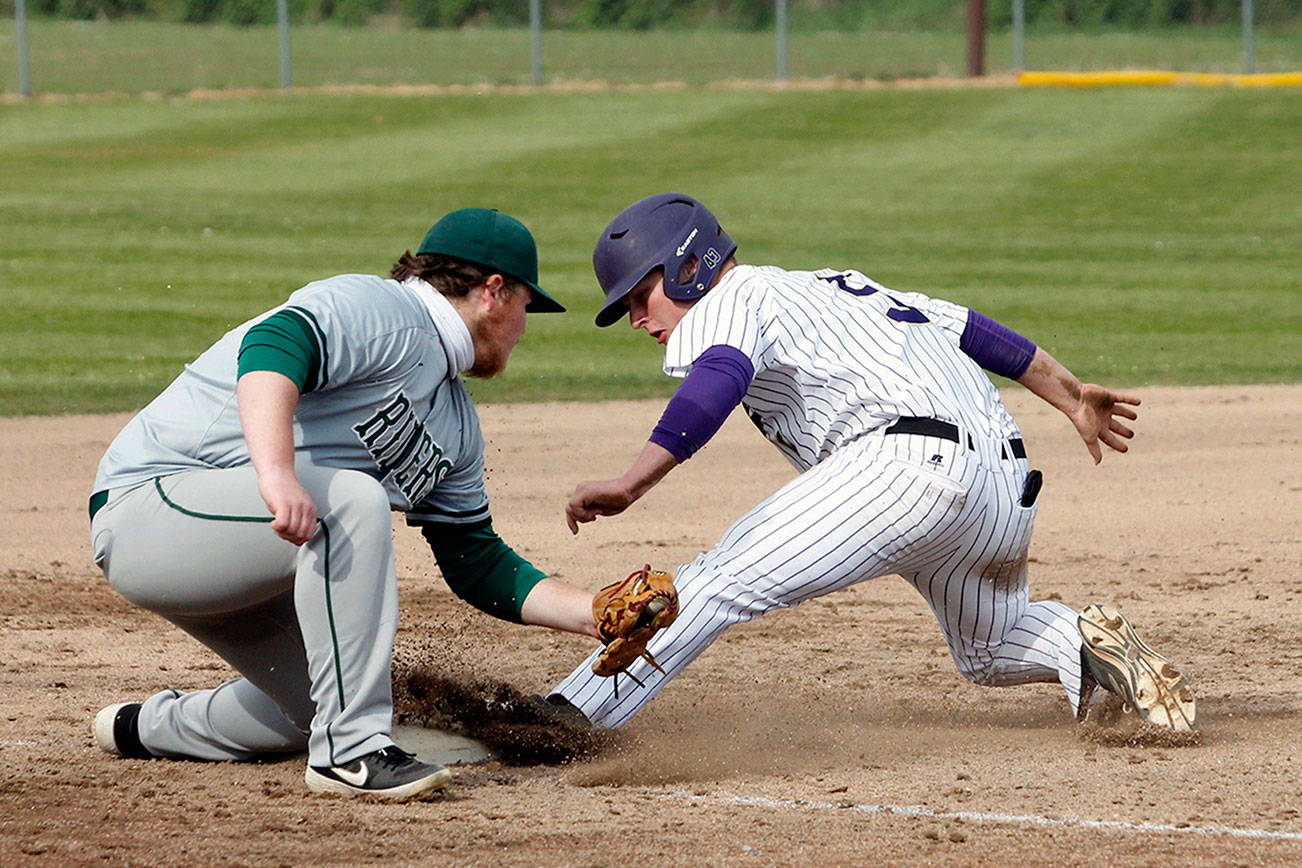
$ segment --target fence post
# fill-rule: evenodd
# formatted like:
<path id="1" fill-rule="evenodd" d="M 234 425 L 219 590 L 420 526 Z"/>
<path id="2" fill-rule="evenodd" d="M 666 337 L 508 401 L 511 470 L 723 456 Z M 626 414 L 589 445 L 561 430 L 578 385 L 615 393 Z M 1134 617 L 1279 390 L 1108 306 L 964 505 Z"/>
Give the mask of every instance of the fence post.
<path id="1" fill-rule="evenodd" d="M 287 90 L 292 84 L 292 74 L 290 56 L 290 37 L 288 0 L 277 0 L 278 35 L 280 60 L 280 87 Z"/>
<path id="2" fill-rule="evenodd" d="M 540 86 L 543 80 L 542 67 L 542 41 L 541 37 L 542 23 L 541 0 L 530 0 L 529 7 L 531 58 L 532 82 L 534 86 Z"/>
<path id="3" fill-rule="evenodd" d="M 1244 74 L 1252 74 L 1255 70 L 1255 61 L 1253 40 L 1254 18 L 1252 0 L 1241 0 L 1244 53 Z"/>
<path id="4" fill-rule="evenodd" d="M 1014 71 L 1019 72 L 1025 71 L 1025 5 L 1024 0 L 1013 0 L 1012 8 L 1013 24 L 1013 39 Z"/>
<path id="5" fill-rule="evenodd" d="M 985 10 L 985 0 L 969 0 L 967 31 L 967 45 L 968 77 L 979 77 L 984 75 L 984 48 L 986 19 Z"/>
<path id="6" fill-rule="evenodd" d="M 787 6 L 787 0 L 776 0 L 775 25 L 777 44 L 777 78 L 781 80 L 787 78 Z"/>
<path id="7" fill-rule="evenodd" d="M 24 97 L 30 96 L 30 90 L 27 43 L 27 20 L 25 0 L 15 0 L 15 14 L 18 72 L 19 93 Z"/>

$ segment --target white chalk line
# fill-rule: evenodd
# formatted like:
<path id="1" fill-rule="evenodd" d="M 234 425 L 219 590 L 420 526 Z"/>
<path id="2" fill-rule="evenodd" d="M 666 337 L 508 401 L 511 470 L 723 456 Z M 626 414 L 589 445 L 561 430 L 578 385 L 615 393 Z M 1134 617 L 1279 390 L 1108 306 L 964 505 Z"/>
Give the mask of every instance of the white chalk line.
<path id="1" fill-rule="evenodd" d="M 1046 828 L 1069 828 L 1164 834 L 1191 834 L 1267 840 L 1302 841 L 1302 832 L 1281 831 L 1223 826 L 1203 826 L 1112 820 L 1096 820 L 982 812 L 940 811 L 921 805 L 904 805 L 837 803 L 792 799 L 777 799 L 759 796 L 717 795 L 699 796 L 685 790 L 668 791 L 665 796 L 733 805 L 796 810 L 880 814 L 931 819 L 960 820 L 978 823 Z"/>

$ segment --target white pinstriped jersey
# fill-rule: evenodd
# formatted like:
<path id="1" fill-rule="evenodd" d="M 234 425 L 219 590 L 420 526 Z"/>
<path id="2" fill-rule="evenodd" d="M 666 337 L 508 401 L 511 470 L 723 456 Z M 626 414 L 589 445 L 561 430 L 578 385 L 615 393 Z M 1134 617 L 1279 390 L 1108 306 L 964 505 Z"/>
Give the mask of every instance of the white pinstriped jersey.
<path id="1" fill-rule="evenodd" d="M 802 472 L 819 463 L 843 444 L 903 416 L 929 417 L 953 423 L 975 435 L 1000 441 L 1021 435 L 988 376 L 958 348 L 969 309 L 921 294 L 887 289 L 857 271 L 789 271 L 776 267 L 736 265 L 682 319 L 667 342 L 664 369 L 671 376 L 685 377 L 698 357 L 711 346 L 728 345 L 748 356 L 756 373 L 742 404 L 767 438 Z"/>

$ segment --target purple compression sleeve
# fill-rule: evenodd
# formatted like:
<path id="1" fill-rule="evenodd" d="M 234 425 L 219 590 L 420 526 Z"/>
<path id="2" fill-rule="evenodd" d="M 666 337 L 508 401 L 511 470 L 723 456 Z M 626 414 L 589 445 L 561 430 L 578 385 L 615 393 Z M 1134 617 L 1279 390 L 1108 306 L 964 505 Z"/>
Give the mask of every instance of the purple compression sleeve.
<path id="1" fill-rule="evenodd" d="M 649 439 L 672 453 L 679 462 L 684 461 L 706 444 L 718 430 L 731 412 L 742 400 L 754 375 L 753 364 L 742 352 L 728 345 L 717 345 L 709 348 L 696 359 L 691 370 L 668 403 L 662 416 Z"/>
<path id="2" fill-rule="evenodd" d="M 983 368 L 996 374 L 1016 380 L 1026 371 L 1036 351 L 1036 345 L 1028 339 L 974 310 L 969 309 L 966 326 L 960 340 L 960 349 Z"/>

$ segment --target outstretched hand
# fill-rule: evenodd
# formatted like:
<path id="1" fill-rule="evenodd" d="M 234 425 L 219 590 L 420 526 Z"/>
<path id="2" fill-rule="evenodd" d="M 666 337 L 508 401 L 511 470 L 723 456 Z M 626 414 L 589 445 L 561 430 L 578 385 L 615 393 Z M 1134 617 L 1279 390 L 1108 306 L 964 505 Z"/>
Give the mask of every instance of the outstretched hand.
<path id="1" fill-rule="evenodd" d="M 637 499 L 628 489 L 621 478 L 599 481 L 591 481 L 579 483 L 566 508 L 566 518 L 568 526 L 573 534 L 578 534 L 578 524 L 592 522 L 599 516 L 608 516 L 620 514 Z"/>
<path id="2" fill-rule="evenodd" d="M 1101 443 L 1118 452 L 1124 453 L 1129 450 L 1126 441 L 1134 436 L 1134 431 L 1119 419 L 1135 420 L 1138 414 L 1128 405 L 1137 406 L 1141 403 L 1138 397 L 1117 393 L 1095 384 L 1083 384 L 1080 389 L 1079 401 L 1074 409 L 1067 413 L 1097 465 L 1102 459 Z"/>

